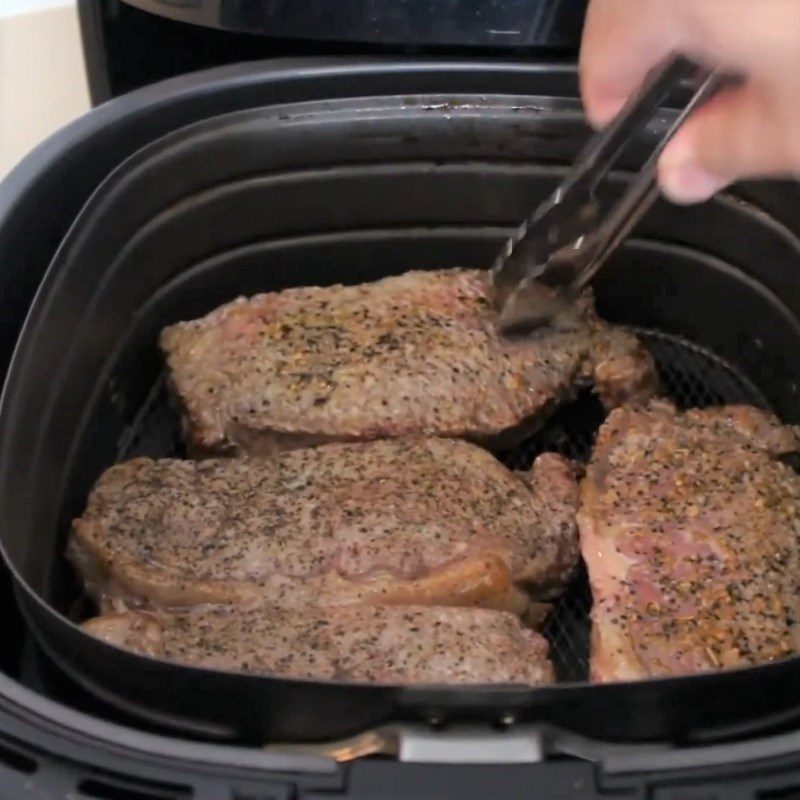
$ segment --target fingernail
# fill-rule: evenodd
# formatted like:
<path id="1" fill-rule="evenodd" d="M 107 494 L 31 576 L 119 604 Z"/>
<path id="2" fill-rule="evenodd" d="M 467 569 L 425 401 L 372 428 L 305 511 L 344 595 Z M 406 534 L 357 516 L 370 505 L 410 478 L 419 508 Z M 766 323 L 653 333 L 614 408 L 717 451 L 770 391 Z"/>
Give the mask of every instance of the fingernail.
<path id="1" fill-rule="evenodd" d="M 677 164 L 663 164 L 659 172 L 659 181 L 663 192 L 672 202 L 680 204 L 692 204 L 706 201 L 728 185 L 729 181 L 718 176 L 713 175 L 700 167 L 689 163 Z"/>

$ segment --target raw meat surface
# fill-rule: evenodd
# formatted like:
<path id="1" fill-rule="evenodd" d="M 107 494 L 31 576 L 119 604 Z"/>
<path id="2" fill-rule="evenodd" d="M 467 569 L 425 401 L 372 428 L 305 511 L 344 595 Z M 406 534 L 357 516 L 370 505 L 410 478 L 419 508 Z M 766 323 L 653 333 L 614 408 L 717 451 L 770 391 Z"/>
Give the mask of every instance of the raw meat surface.
<path id="1" fill-rule="evenodd" d="M 518 340 L 497 335 L 487 273 L 475 269 L 410 273 L 356 286 L 304 287 L 235 300 L 200 319 L 167 327 L 161 336 L 173 387 L 182 402 L 188 441 L 196 453 L 244 452 L 263 454 L 332 441 L 354 441 L 417 434 L 466 438 L 494 448 L 512 445 L 539 426 L 558 403 L 570 397 L 582 386 L 593 382 L 607 407 L 649 399 L 657 383 L 652 359 L 632 335 L 599 320 L 588 297 L 555 325 Z"/>
<path id="2" fill-rule="evenodd" d="M 150 656 L 209 668 L 291 677 L 395 684 L 424 683 L 461 684 L 508 683 L 534 685 L 552 683 L 553 669 L 547 658 L 547 641 L 537 633 L 523 627 L 514 615 L 481 609 L 415 607 L 355 606 L 301 612 L 258 606 L 252 608 L 205 607 L 179 612 L 126 612 L 99 617 L 84 624 L 86 632 L 110 643 Z"/>
<path id="3" fill-rule="evenodd" d="M 776 457 L 800 449 L 800 435 L 768 414 L 749 407 L 725 407 L 679 413 L 665 402 L 654 402 L 642 410 L 614 410 L 601 429 L 582 489 L 579 519 L 582 553 L 587 565 L 594 599 L 591 666 L 593 680 L 609 681 L 684 674 L 768 662 L 800 651 L 800 477 Z"/>
<path id="4" fill-rule="evenodd" d="M 278 605 L 305 606 L 308 602 L 413 604 L 492 607 L 527 614 L 531 591 L 541 600 L 555 592 L 570 577 L 579 555 L 576 519 L 578 487 L 571 465 L 555 454 L 541 454 L 529 473 L 513 473 L 484 450 L 467 442 L 409 437 L 357 444 L 336 444 L 284 453 L 271 459 L 225 459 L 198 461 L 138 459 L 109 468 L 95 485 L 83 516 L 74 522 L 68 553 L 83 577 L 89 593 L 100 601 L 117 597 L 169 607 L 266 599 Z"/>

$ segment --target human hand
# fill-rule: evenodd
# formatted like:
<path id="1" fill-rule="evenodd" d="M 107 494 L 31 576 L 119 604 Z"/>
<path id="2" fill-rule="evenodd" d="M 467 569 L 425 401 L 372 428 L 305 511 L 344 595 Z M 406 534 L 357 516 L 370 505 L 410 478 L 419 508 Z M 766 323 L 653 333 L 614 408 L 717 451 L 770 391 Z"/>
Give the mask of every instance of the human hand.
<path id="1" fill-rule="evenodd" d="M 659 165 L 659 182 L 665 194 L 677 203 L 701 202 L 739 178 L 800 176 L 800 0 L 591 0 L 586 20 L 580 66 L 582 95 L 589 120 L 599 128 L 610 122 L 641 83 L 648 71 L 668 55 L 678 52 L 710 68 L 722 68 L 744 77 L 744 84 L 725 90 L 691 116 L 664 152 Z"/>

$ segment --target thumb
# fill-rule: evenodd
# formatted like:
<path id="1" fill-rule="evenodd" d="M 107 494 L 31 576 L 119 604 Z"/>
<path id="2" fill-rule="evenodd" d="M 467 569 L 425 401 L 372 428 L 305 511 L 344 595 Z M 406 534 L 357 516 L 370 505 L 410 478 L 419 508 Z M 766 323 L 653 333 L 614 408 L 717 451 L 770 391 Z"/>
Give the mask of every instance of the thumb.
<path id="1" fill-rule="evenodd" d="M 782 177 L 800 171 L 800 127 L 796 119 L 781 119 L 785 115 L 786 101 L 773 97 L 769 89 L 753 82 L 744 86 L 724 92 L 690 117 L 664 152 L 659 165 L 659 181 L 666 196 L 678 203 L 703 202 L 732 182 L 747 177 Z"/>

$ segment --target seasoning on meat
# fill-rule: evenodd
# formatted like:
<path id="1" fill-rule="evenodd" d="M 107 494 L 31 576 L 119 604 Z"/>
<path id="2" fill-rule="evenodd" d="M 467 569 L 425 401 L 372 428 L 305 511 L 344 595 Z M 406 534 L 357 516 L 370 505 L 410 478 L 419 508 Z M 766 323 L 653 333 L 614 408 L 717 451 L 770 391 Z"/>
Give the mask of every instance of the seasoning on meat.
<path id="1" fill-rule="evenodd" d="M 83 625 L 86 632 L 112 644 L 155 657 L 213 669 L 242 671 L 288 678 L 307 678 L 396 684 L 419 683 L 463 684 L 545 684 L 553 682 L 553 669 L 547 658 L 547 641 L 537 633 L 523 627 L 514 615 L 481 609 L 414 607 L 340 607 L 321 611 L 310 608 L 301 612 L 269 607 L 205 607 L 178 612 L 125 612 L 94 618 Z"/>
<path id="2" fill-rule="evenodd" d="M 271 459 L 228 459 L 192 461 L 138 459 L 112 467 L 102 475 L 91 494 L 85 514 L 74 522 L 68 553 L 84 579 L 88 592 L 98 600 L 116 598 L 173 607 L 204 603 L 242 603 L 264 598 L 278 605 L 302 608 L 310 602 L 482 606 L 527 613 L 532 590 L 540 600 L 559 588 L 570 575 L 579 557 L 576 519 L 578 487 L 570 464 L 555 454 L 540 455 L 530 473 L 513 473 L 483 449 L 465 442 L 439 439 L 407 438 L 356 444 L 336 444 L 285 453 Z"/>
<path id="3" fill-rule="evenodd" d="M 581 491 L 579 522 L 582 548 L 594 596 L 591 668 L 593 680 L 606 681 L 677 675 L 771 661 L 800 651 L 800 476 L 776 457 L 800 449 L 800 435 L 770 415 L 749 407 L 725 407 L 679 413 L 665 402 L 655 402 L 643 410 L 614 410 L 603 426 Z"/>
<path id="4" fill-rule="evenodd" d="M 654 362 L 633 336 L 598 319 L 587 296 L 558 324 L 519 339 L 498 335 L 487 274 L 479 270 L 453 270 L 410 273 L 356 286 L 303 287 L 232 301 L 200 319 L 167 327 L 160 336 L 174 388 L 181 401 L 189 443 L 198 453 L 243 452 L 262 454 L 332 441 L 357 441 L 416 434 L 467 438 L 492 448 L 513 445 L 541 424 L 557 403 L 572 396 L 579 387 L 593 382 L 607 407 L 650 398 L 656 386 Z"/>

